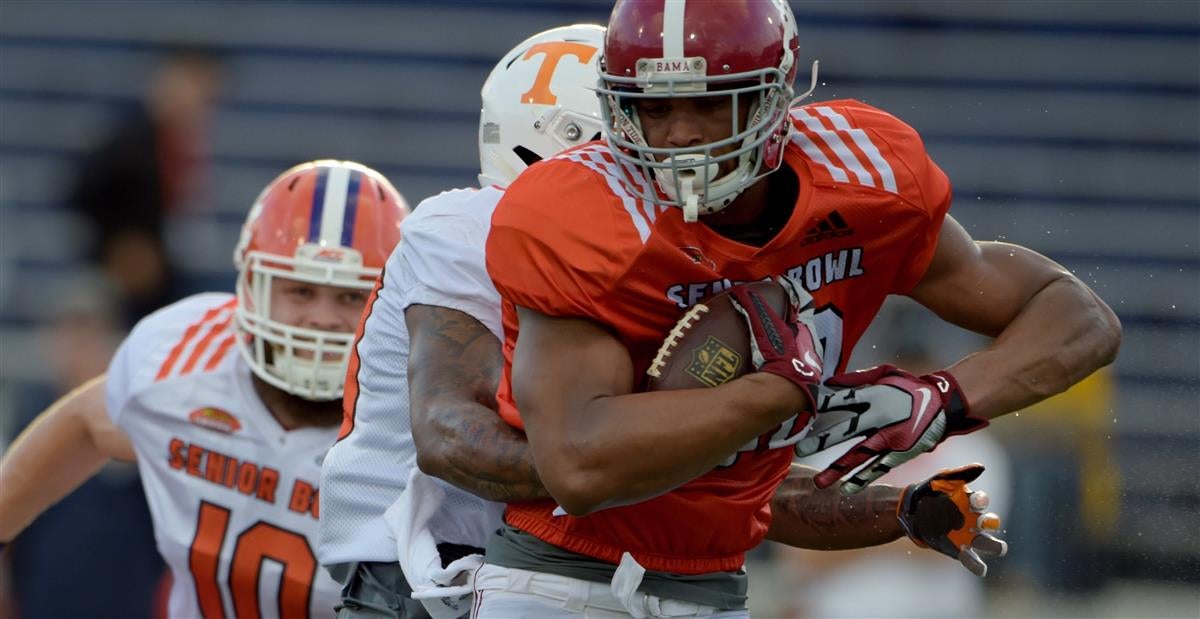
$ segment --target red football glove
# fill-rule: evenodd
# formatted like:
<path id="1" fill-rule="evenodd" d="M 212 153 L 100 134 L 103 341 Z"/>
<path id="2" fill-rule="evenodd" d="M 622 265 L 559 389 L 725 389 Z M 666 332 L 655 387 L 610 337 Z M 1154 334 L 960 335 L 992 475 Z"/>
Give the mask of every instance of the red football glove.
<path id="1" fill-rule="evenodd" d="M 989 425 L 987 420 L 969 415 L 968 405 L 954 377 L 945 371 L 918 377 L 888 364 L 860 371 L 831 377 L 825 384 L 834 390 L 822 390 L 813 430 L 796 447 L 797 456 L 806 456 L 857 437 L 867 437 L 814 478 L 817 488 L 826 488 L 851 471 L 862 468 L 841 485 L 843 495 L 854 494 L 885 473 L 922 453 L 931 451 L 947 437 L 971 432 Z"/>
<path id="2" fill-rule="evenodd" d="M 910 539 L 919 546 L 928 547 L 959 561 L 974 574 L 981 577 L 986 576 L 988 567 L 984 559 L 1003 557 L 1007 551 L 1007 543 L 993 535 L 1000 530 L 1000 517 L 988 511 L 989 499 L 985 492 L 969 490 L 967 483 L 974 481 L 985 470 L 981 464 L 971 464 L 961 467 L 943 471 L 921 483 L 908 486 L 903 492 L 897 515 L 902 526 Z"/>
<path id="3" fill-rule="evenodd" d="M 781 317 L 756 293 L 747 287 L 739 286 L 732 288 L 730 301 L 734 308 L 746 321 L 750 335 L 751 363 L 756 371 L 770 373 L 787 379 L 803 389 L 810 402 L 809 411 L 815 411 L 815 391 L 822 378 L 822 354 L 819 341 L 813 335 L 813 299 L 808 293 L 789 278 L 781 276 L 775 279 L 788 295 L 789 305 L 785 316 Z"/>

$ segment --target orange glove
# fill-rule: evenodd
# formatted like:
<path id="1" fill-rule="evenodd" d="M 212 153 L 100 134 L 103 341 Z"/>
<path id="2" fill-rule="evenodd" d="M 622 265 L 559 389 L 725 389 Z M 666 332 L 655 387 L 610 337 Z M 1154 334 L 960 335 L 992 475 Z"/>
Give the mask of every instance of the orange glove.
<path id="1" fill-rule="evenodd" d="M 986 512 L 990 500 L 984 491 L 971 491 L 966 485 L 983 474 L 984 468 L 981 464 L 970 464 L 962 467 L 942 471 L 923 482 L 906 487 L 902 495 L 897 514 L 901 524 L 908 535 L 918 546 L 930 548 L 960 561 L 968 570 L 980 577 L 986 576 L 988 567 L 985 559 L 1003 557 L 1007 551 L 1007 543 L 995 536 L 1001 526 L 998 514 Z"/>

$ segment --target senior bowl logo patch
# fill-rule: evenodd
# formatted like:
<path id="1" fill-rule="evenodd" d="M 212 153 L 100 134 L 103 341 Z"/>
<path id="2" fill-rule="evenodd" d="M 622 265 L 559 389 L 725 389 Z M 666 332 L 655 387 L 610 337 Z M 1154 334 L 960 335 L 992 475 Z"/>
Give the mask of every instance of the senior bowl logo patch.
<path id="1" fill-rule="evenodd" d="M 704 345 L 692 351 L 692 360 L 686 369 L 687 373 L 709 387 L 715 387 L 725 383 L 736 376 L 742 362 L 741 355 L 715 337 L 709 336 Z"/>
<path id="2" fill-rule="evenodd" d="M 229 412 L 213 407 L 204 407 L 192 411 L 187 417 L 192 424 L 212 430 L 228 434 L 233 434 L 240 430 L 242 426 L 239 420 Z"/>

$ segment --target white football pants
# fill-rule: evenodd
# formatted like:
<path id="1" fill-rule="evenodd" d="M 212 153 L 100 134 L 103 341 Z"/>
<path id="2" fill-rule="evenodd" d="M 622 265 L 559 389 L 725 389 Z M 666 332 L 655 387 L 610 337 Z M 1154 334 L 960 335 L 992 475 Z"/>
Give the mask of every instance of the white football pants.
<path id="1" fill-rule="evenodd" d="M 607 619 L 662 617 L 707 617 L 715 619 L 749 619 L 748 610 L 720 611 L 713 607 L 685 601 L 666 599 L 641 593 L 634 593 L 625 605 L 614 593 L 610 584 L 582 580 L 563 576 L 497 566 L 485 563 L 475 574 L 475 608 L 472 613 L 472 619 L 511 619 L 515 617 L 526 619 Z"/>

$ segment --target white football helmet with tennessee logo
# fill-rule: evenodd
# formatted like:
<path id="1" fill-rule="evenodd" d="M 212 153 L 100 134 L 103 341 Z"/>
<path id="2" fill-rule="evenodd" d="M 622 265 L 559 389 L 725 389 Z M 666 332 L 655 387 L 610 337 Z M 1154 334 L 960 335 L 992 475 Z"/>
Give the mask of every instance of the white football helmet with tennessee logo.
<path id="1" fill-rule="evenodd" d="M 599 138 L 603 129 L 599 103 L 594 90 L 599 80 L 599 63 L 602 52 L 605 30 L 602 26 L 582 24 L 551 29 L 530 37 L 505 54 L 490 74 L 481 91 L 482 107 L 478 138 L 481 170 L 479 177 L 480 186 L 506 186 L 523 170 L 534 162 L 554 155 L 565 149 Z"/>
<path id="2" fill-rule="evenodd" d="M 377 171 L 353 162 L 326 160 L 303 163 L 281 174 L 264 189 L 252 207 L 233 257 L 238 272 L 236 318 L 239 348 L 259 379 L 290 393 L 312 400 L 340 399 L 354 334 L 298 327 L 271 319 L 270 294 L 273 278 L 283 278 L 323 285 L 370 290 L 400 238 L 400 223 L 408 211 L 407 203 L 393 185 Z"/>

